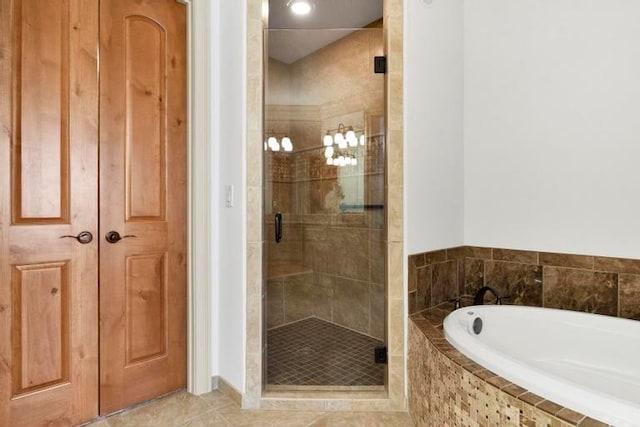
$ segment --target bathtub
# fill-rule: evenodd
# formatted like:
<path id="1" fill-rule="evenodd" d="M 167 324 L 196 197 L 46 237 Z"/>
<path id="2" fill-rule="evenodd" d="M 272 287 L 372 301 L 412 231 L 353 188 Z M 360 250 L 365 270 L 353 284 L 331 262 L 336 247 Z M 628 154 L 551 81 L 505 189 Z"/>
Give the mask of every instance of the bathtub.
<path id="1" fill-rule="evenodd" d="M 472 360 L 506 379 L 547 399 L 603 422 L 617 426 L 640 426 L 640 321 L 562 310 L 516 306 L 472 306 L 459 309 L 448 315 L 444 321 L 444 336 L 455 348 Z"/>

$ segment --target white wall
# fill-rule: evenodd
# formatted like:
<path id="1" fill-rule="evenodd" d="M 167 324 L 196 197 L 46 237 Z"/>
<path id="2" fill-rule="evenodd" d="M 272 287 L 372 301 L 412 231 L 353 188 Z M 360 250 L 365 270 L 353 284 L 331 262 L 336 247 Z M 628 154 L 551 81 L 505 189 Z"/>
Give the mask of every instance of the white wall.
<path id="1" fill-rule="evenodd" d="M 213 96 L 214 100 L 212 129 L 213 135 L 212 160 L 214 193 L 212 207 L 213 217 L 217 216 L 213 223 L 213 265 L 218 267 L 214 272 L 213 297 L 213 370 L 212 375 L 219 375 L 240 391 L 245 391 L 245 302 L 246 298 L 245 261 L 246 222 L 245 199 L 245 58 L 245 1 L 216 0 L 212 6 L 213 46 L 212 70 L 213 76 Z M 234 185 L 236 203 L 230 208 L 226 207 L 223 199 L 226 185 Z"/>
<path id="2" fill-rule="evenodd" d="M 429 4 L 422 0 L 405 0 L 404 68 L 405 90 L 405 132 L 405 244 L 406 254 L 463 245 L 463 0 L 435 0 Z"/>
<path id="3" fill-rule="evenodd" d="M 464 75 L 465 97 L 464 147 L 465 169 L 465 244 L 640 258 L 640 46 L 640 2 L 627 0 L 466 0 L 465 5 L 465 60 Z"/>

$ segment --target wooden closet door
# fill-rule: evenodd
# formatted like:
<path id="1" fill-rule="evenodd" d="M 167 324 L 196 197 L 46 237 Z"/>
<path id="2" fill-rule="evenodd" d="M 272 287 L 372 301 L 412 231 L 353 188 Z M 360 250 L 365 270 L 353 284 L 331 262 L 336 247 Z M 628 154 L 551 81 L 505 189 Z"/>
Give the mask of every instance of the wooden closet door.
<path id="1" fill-rule="evenodd" d="M 97 37 L 98 9 L 96 0 L 0 0 L 0 426 L 74 425 L 94 418 L 98 412 L 98 263 L 97 214 L 98 108 Z M 83 231 L 89 231 L 95 237 L 91 242 L 61 237 L 77 235 Z"/>
<path id="2" fill-rule="evenodd" d="M 100 333 L 100 413 L 106 414 L 186 386 L 186 104 L 186 29 L 185 6 L 173 0 L 101 0 L 100 7 Z M 115 231 L 123 238 L 109 244 L 104 236 Z"/>

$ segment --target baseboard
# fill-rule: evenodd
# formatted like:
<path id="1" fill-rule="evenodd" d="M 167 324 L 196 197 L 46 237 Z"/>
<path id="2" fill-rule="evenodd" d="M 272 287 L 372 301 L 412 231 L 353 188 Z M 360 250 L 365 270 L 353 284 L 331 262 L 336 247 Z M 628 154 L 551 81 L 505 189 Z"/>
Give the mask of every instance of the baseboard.
<path id="1" fill-rule="evenodd" d="M 233 401 L 239 406 L 242 406 L 242 399 L 243 401 L 242 393 L 240 392 L 223 378 L 220 376 L 212 376 L 212 389 L 219 391 L 228 397 Z"/>

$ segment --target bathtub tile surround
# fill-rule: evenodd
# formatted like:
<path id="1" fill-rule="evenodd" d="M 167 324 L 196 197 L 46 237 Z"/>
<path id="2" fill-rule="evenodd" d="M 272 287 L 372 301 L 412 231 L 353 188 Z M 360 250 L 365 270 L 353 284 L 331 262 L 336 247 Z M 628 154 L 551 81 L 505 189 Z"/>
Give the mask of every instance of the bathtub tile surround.
<path id="1" fill-rule="evenodd" d="M 546 267 L 544 276 L 545 292 L 544 299 L 546 307 L 557 308 L 563 308 L 571 310 L 602 314 L 612 316 L 618 316 L 618 274 L 598 272 L 586 270 L 574 270 L 551 267 Z"/>
<path id="2" fill-rule="evenodd" d="M 567 309 L 640 320 L 640 260 L 506 249 L 465 246 L 411 255 L 408 261 L 409 276 L 408 297 L 410 313 L 415 313 L 426 308 L 433 307 L 457 295 L 472 295 L 483 286 L 492 286 L 504 295 L 512 297 L 504 302 L 510 304 Z M 453 265 L 456 265 L 457 279 L 453 280 Z M 444 279 L 443 271 L 447 271 L 449 275 Z"/>
<path id="3" fill-rule="evenodd" d="M 527 264 L 516 262 L 492 261 L 488 260 L 484 262 L 484 283 L 499 288 L 499 292 L 510 297 L 507 302 L 511 304 L 521 305 L 542 306 L 543 298 L 542 286 L 543 280 L 542 267 L 534 264 Z M 469 287 L 472 295 L 478 288 L 471 288 Z"/>
<path id="4" fill-rule="evenodd" d="M 555 427 L 583 426 L 602 427 L 607 425 L 544 399 L 492 373 L 463 355 L 447 342 L 442 333 L 442 321 L 450 311 L 450 304 L 444 303 L 438 307 L 434 307 L 412 315 L 409 322 L 408 352 L 409 405 L 411 417 L 416 425 L 456 425 L 461 427 L 498 425 L 502 426 Z"/>
<path id="5" fill-rule="evenodd" d="M 623 317 L 633 319 L 640 319 L 640 275 L 619 274 L 619 279 L 620 317 Z"/>

